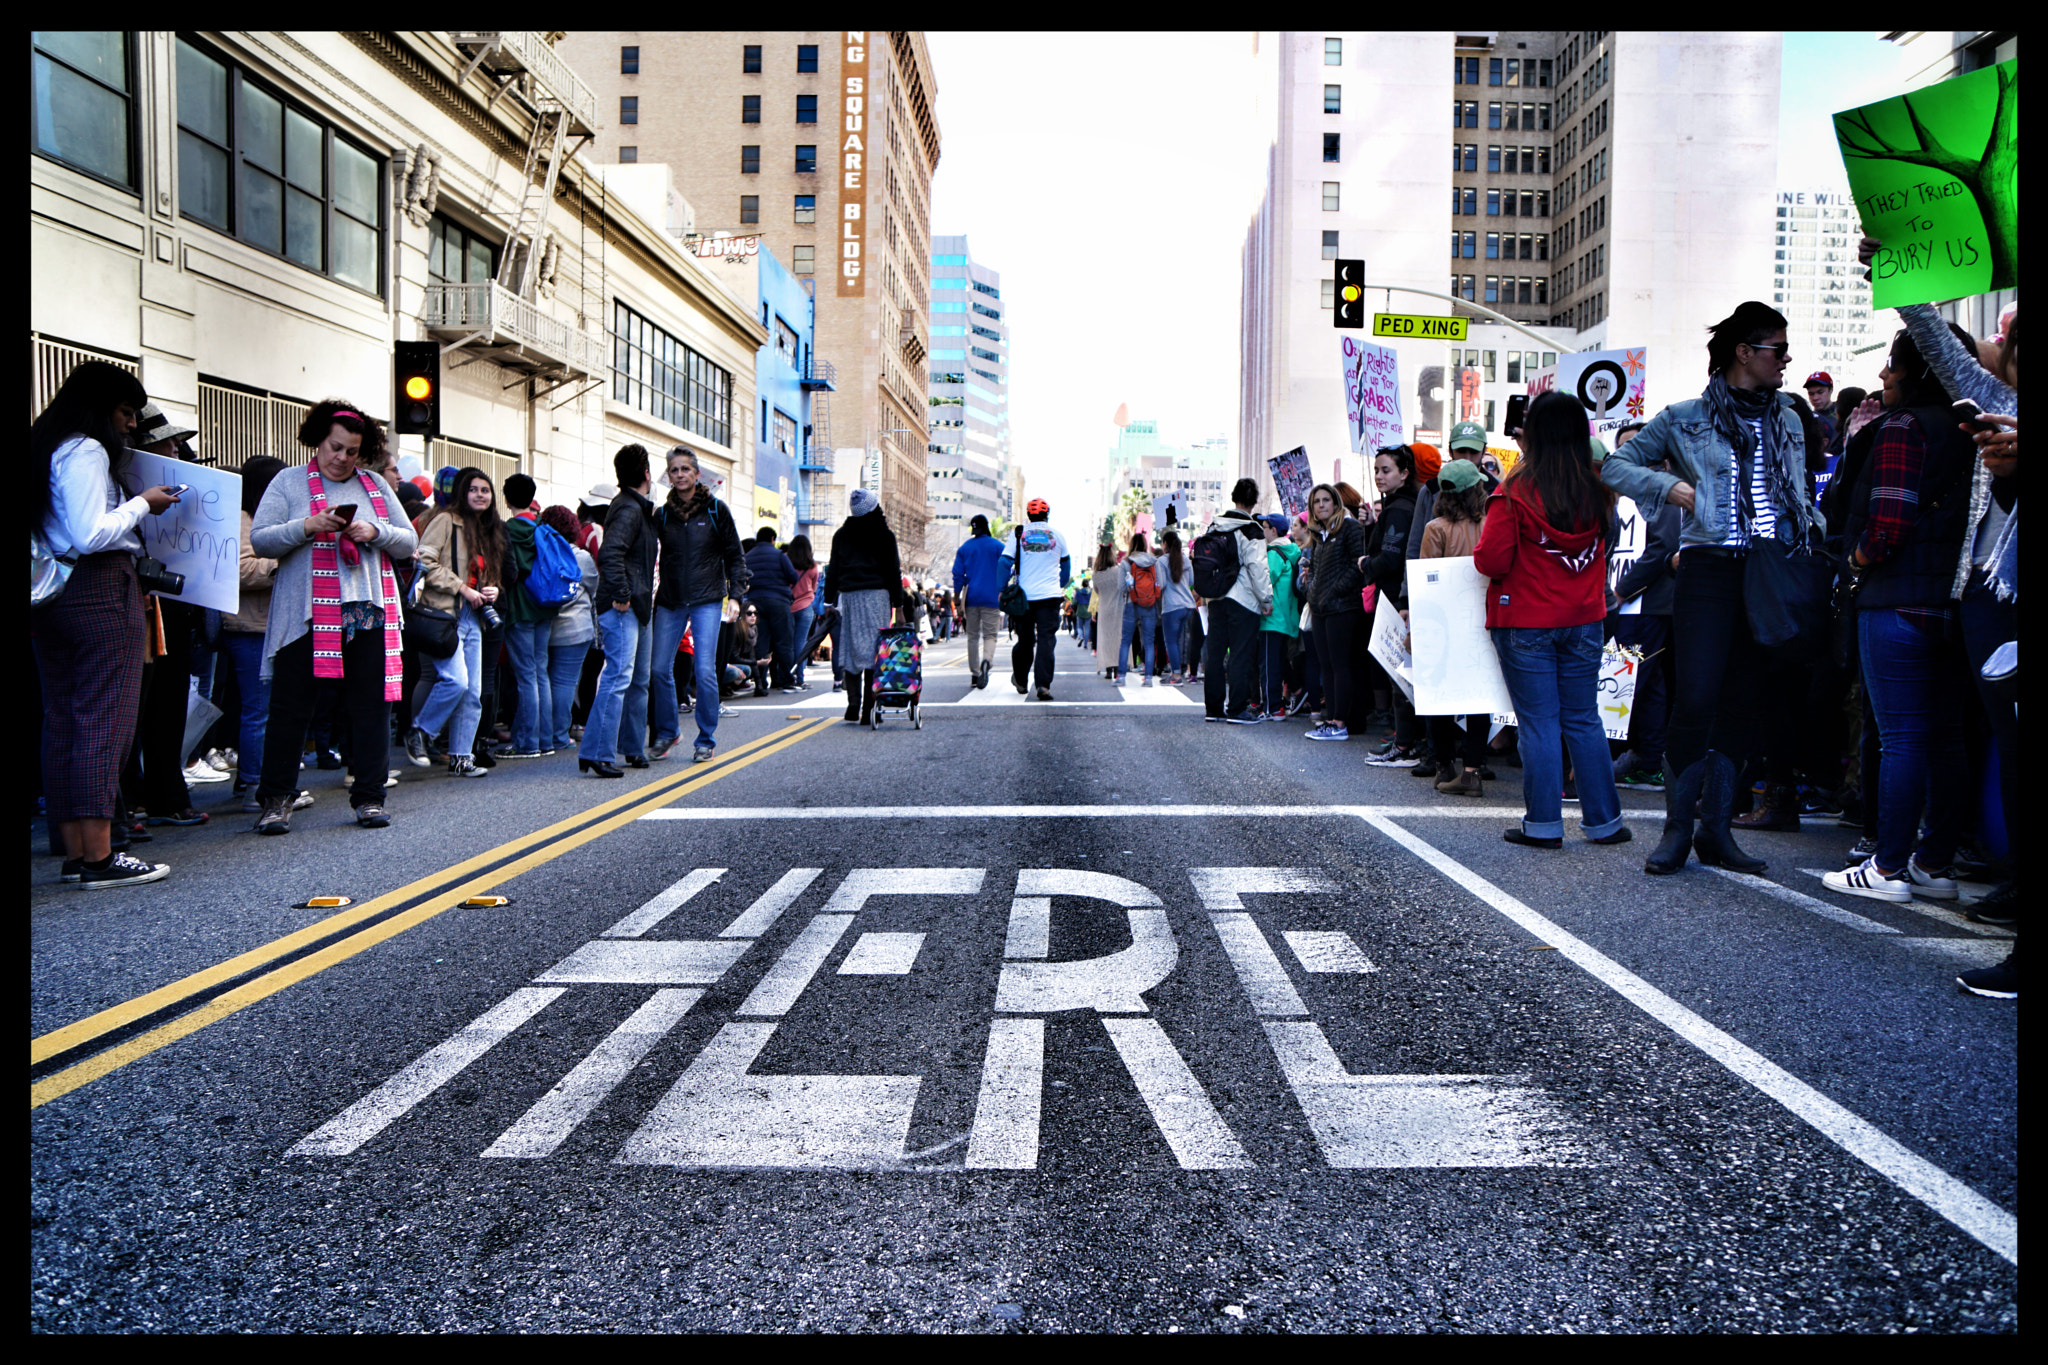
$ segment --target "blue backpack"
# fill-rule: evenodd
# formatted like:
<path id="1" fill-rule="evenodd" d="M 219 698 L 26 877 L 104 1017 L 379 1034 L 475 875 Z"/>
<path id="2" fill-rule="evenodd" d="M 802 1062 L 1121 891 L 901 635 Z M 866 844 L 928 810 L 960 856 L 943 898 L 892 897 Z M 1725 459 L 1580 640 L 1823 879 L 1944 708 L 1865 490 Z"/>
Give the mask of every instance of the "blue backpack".
<path id="1" fill-rule="evenodd" d="M 528 591 L 541 605 L 560 605 L 570 601 L 581 581 L 581 572 L 569 543 L 552 527 L 536 524 L 534 541 L 535 559 L 524 583 Z"/>

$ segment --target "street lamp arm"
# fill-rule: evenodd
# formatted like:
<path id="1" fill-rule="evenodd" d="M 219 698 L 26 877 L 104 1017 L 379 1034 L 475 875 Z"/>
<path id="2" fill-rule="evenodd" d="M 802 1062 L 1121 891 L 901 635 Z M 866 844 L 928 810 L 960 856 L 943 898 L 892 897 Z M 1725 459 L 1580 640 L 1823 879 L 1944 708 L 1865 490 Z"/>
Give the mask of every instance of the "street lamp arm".
<path id="1" fill-rule="evenodd" d="M 1385 293 L 1398 292 L 1444 300 L 1460 307 L 1480 313 L 1538 342 L 1546 349 L 1556 348 L 1562 351 L 1561 345 L 1553 339 L 1543 337 L 1509 318 L 1485 306 L 1455 296 L 1401 286 L 1376 285 L 1368 283 L 1362 287 L 1367 291 L 1378 289 Z"/>

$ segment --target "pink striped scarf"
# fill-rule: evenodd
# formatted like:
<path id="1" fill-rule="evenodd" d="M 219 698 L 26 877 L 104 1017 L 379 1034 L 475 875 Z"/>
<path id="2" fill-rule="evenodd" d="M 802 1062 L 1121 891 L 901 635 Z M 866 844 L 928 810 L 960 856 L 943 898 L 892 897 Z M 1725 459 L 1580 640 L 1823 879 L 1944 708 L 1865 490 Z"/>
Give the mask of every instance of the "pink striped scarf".
<path id="1" fill-rule="evenodd" d="M 313 670 L 315 678 L 340 678 L 344 676 L 342 614 L 336 533 L 315 537 L 311 547 Z M 385 701 L 398 701 L 402 693 L 401 621 L 395 580 L 387 556 L 380 556 L 385 642 Z M 307 465 L 311 514 L 318 516 L 327 509 L 326 493 L 316 465 Z M 363 479 L 374 513 L 380 522 L 387 520 L 385 502 L 374 479 Z M 348 548 L 358 549 L 351 541 Z"/>

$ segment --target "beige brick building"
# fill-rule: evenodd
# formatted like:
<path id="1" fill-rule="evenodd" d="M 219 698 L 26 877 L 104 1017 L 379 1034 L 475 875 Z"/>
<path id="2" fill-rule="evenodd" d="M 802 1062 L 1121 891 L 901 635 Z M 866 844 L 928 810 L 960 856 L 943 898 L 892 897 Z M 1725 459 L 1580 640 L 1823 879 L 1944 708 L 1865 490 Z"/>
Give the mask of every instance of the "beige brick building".
<path id="1" fill-rule="evenodd" d="M 922 33 L 870 31 L 584 31 L 567 34 L 558 47 L 595 88 L 603 125 L 591 153 L 601 163 L 666 163 L 694 213 L 696 233 L 755 235 L 796 274 L 816 282 L 816 354 L 835 365 L 837 390 L 826 405 L 831 430 L 814 432 L 815 446 L 879 450 L 883 505 L 910 569 L 923 570 L 926 512 L 930 183 L 940 155 L 935 81 Z M 834 477 L 855 484 L 863 472 L 842 466 Z"/>

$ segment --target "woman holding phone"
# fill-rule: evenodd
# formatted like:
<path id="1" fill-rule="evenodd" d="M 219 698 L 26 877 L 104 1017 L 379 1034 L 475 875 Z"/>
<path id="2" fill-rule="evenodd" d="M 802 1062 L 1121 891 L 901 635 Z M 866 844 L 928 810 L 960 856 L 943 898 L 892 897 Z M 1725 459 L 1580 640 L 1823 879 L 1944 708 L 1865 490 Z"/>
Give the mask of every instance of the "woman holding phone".
<path id="1" fill-rule="evenodd" d="M 312 453 L 310 464 L 278 473 L 257 507 L 250 534 L 252 554 L 277 561 L 265 633 L 263 674 L 271 682 L 271 708 L 266 730 L 256 832 L 286 835 L 298 790 L 299 758 L 312 706 L 315 678 L 339 678 L 352 725 L 351 802 L 357 824 L 369 829 L 390 824 L 384 809 L 390 704 L 400 696 L 402 607 L 390 560 L 410 556 L 419 541 L 387 483 L 363 466 L 381 462 L 385 431 L 354 404 L 331 398 L 311 408 L 297 436 Z"/>
<path id="2" fill-rule="evenodd" d="M 479 469 L 469 466 L 458 473 L 453 501 L 428 522 L 420 538 L 419 557 L 425 577 L 419 605 L 456 614 L 457 647 L 449 657 L 434 661 L 438 679 L 406 742 L 408 757 L 417 765 L 424 759 L 427 738 L 449 725 L 447 765 L 450 776 L 470 778 L 488 775 L 474 760 L 475 739 L 483 714 L 485 634 L 494 616 L 506 546 L 504 529 L 496 510 L 493 482 Z"/>

